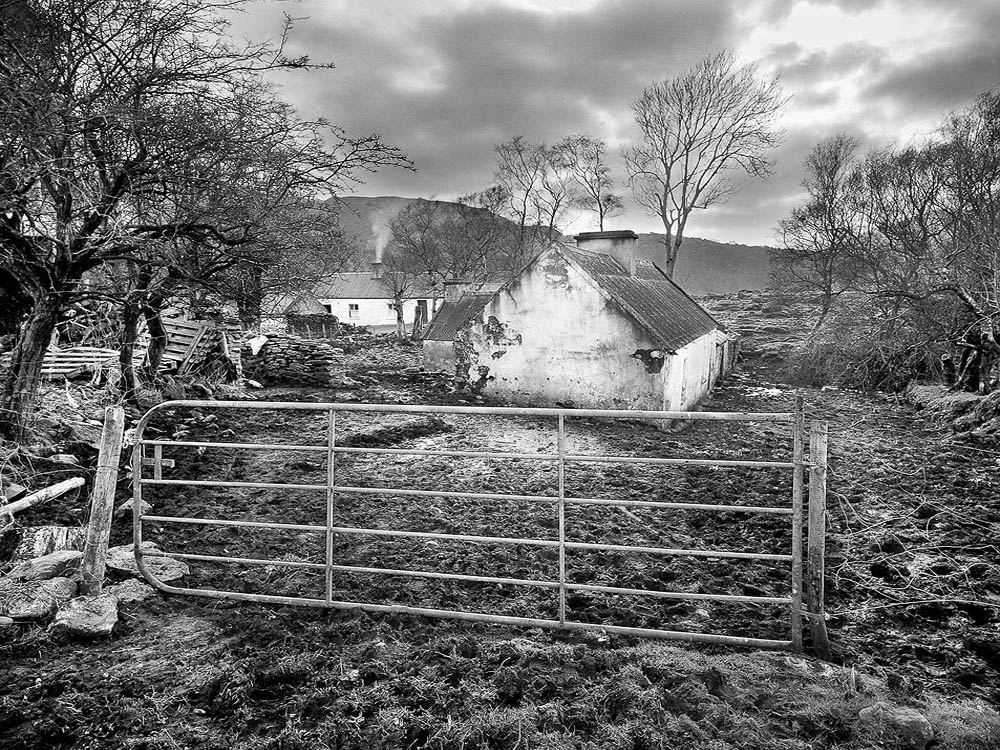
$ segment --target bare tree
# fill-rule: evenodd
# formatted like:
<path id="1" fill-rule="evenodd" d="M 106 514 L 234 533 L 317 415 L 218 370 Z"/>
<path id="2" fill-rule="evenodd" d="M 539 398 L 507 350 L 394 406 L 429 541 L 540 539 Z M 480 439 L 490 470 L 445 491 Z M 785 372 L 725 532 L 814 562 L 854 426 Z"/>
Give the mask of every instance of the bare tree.
<path id="1" fill-rule="evenodd" d="M 389 292 L 393 301 L 393 306 L 396 317 L 397 337 L 402 342 L 406 337 L 406 332 L 404 312 L 404 303 L 423 293 L 429 283 L 430 274 L 416 257 L 407 254 L 404 249 L 391 242 L 383 253 L 381 263 L 380 281 Z M 422 313 L 417 312 L 414 322 L 414 334 L 418 335 L 420 326 L 427 321 L 419 320 Z"/>
<path id="2" fill-rule="evenodd" d="M 520 267 L 521 256 L 518 240 L 520 229 L 496 213 L 497 205 L 505 198 L 496 190 L 459 198 L 457 204 L 418 200 L 405 208 L 391 220 L 393 263 L 397 266 L 426 273 L 432 282 L 439 283 L 448 279 L 460 279 L 477 283 L 504 280 Z"/>
<path id="3" fill-rule="evenodd" d="M 847 284 L 864 296 L 869 318 L 867 340 L 851 342 L 863 350 L 848 352 L 845 362 L 866 359 L 865 347 L 877 362 L 860 385 L 898 387 L 912 377 L 932 374 L 937 355 L 956 346 L 960 352 L 955 387 L 983 391 L 992 390 L 996 362 L 1000 361 L 996 322 L 1000 317 L 1000 91 L 983 93 L 972 107 L 949 117 L 934 137 L 911 147 L 878 149 L 855 161 L 851 140 L 835 139 L 819 145 L 810 160 L 809 198 L 783 225 L 804 244 L 787 243 L 795 252 L 786 259 L 802 284 L 827 294 L 836 285 Z M 820 239 L 815 253 L 806 252 L 805 241 L 814 233 Z"/>
<path id="4" fill-rule="evenodd" d="M 738 66 L 732 52 L 726 51 L 703 60 L 692 69 L 676 77 L 650 84 L 632 105 L 643 140 L 624 151 L 629 184 L 637 203 L 662 220 L 665 232 L 665 273 L 672 275 L 691 212 L 724 202 L 737 188 L 728 173 L 736 168 L 758 178 L 768 175 L 773 165 L 768 152 L 780 143 L 781 135 L 774 124 L 786 101 L 775 78 L 761 78 L 753 65 Z"/>
<path id="5" fill-rule="evenodd" d="M 575 193 L 576 181 L 560 148 L 528 142 L 523 136 L 518 136 L 497 146 L 497 169 L 494 177 L 495 183 L 504 197 L 503 214 L 518 226 L 520 246 L 524 247 L 549 241 L 557 236 L 560 227 L 576 200 Z"/>
<path id="6" fill-rule="evenodd" d="M 604 231 L 605 220 L 621 215 L 624 210 L 623 198 L 614 192 L 614 181 L 611 175 L 611 170 L 606 160 L 606 145 L 603 140 L 584 135 L 569 135 L 554 146 L 576 183 L 577 189 L 574 202 L 577 207 L 597 215 L 599 231 Z"/>
<path id="7" fill-rule="evenodd" d="M 271 121 L 240 102 L 268 97 L 259 75 L 265 69 L 310 67 L 306 59 L 286 59 L 280 45 L 237 45 L 227 35 L 219 14 L 241 3 L 237 0 L 58 0 L 0 0 L 0 190 L 0 258 L 32 305 L 22 326 L 0 392 L 0 430 L 20 438 L 35 398 L 44 354 L 59 315 L 83 291 L 82 278 L 110 264 L 136 262 L 167 243 L 178 243 L 193 251 L 260 245 L 267 233 L 268 215 L 311 194 L 316 199 L 340 189 L 359 172 L 382 165 L 407 164 L 404 156 L 374 136 L 354 140 L 327 123 L 303 123 L 288 113 Z M 280 175 L 269 151 L 258 148 L 262 130 L 283 122 L 291 129 L 272 134 L 287 146 L 289 173 Z"/>
<path id="8" fill-rule="evenodd" d="M 861 143 L 858 139 L 844 133 L 838 133 L 816 145 L 805 160 L 806 176 L 802 183 L 807 195 L 806 202 L 793 210 L 790 217 L 781 221 L 778 230 L 782 243 L 775 253 L 776 278 L 780 283 L 821 292 L 821 311 L 812 331 L 819 331 L 837 298 L 847 290 L 857 288 L 856 282 L 864 267 L 865 250 L 871 235 L 867 213 L 860 209 L 863 192 L 863 183 L 857 169 L 857 153 Z"/>

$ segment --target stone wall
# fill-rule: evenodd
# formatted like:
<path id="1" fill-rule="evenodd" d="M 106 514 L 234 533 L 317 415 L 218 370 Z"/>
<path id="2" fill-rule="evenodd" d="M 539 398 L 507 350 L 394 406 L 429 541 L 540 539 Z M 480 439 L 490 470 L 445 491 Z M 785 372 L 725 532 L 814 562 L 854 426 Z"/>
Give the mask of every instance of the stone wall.
<path id="1" fill-rule="evenodd" d="M 313 340 L 304 340 L 289 334 L 275 332 L 244 342 L 241 353 L 244 375 L 267 385 L 275 383 L 316 386 L 337 386 L 344 380 L 343 351 L 323 341 Z M 260 344 L 260 339 L 266 339 L 254 355 L 252 344 Z"/>

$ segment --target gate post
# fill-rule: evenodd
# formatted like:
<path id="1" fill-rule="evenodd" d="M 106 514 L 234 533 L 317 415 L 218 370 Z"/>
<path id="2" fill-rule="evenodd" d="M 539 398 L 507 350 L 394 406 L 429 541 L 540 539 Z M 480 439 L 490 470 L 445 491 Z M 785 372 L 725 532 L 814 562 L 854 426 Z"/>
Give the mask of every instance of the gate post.
<path id="1" fill-rule="evenodd" d="M 806 581 L 806 589 L 813 648 L 818 657 L 828 661 L 830 657 L 830 647 L 824 612 L 824 569 L 826 522 L 826 499 L 828 432 L 828 423 L 813 420 L 810 424 L 810 451 L 808 541 L 808 575 Z"/>
<path id="2" fill-rule="evenodd" d="M 802 501 L 804 478 L 804 449 L 805 419 L 803 397 L 798 393 L 795 398 L 794 420 L 792 425 L 793 439 L 792 513 L 792 554 L 791 633 L 792 651 L 800 654 L 802 650 L 802 624 L 803 572 L 802 537 L 803 524 Z"/>

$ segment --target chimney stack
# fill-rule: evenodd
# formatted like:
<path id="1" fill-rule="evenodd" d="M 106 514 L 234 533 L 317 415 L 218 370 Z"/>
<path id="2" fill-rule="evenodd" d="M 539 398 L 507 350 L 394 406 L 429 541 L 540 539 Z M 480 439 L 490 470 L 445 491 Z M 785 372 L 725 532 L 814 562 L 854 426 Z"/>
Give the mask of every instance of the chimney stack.
<path id="1" fill-rule="evenodd" d="M 373 280 L 381 280 L 383 273 L 383 264 L 379 261 L 371 263 L 372 277 Z"/>
<path id="2" fill-rule="evenodd" d="M 609 255 L 625 269 L 629 276 L 635 276 L 636 270 L 636 247 L 638 235 L 630 230 L 614 230 L 616 231 L 588 232 L 578 234 L 574 237 L 578 249 L 586 252 Z"/>
<path id="3" fill-rule="evenodd" d="M 472 283 L 468 281 L 456 279 L 452 279 L 443 281 L 444 291 L 444 302 L 454 302 L 460 299 L 465 293 L 471 289 Z"/>

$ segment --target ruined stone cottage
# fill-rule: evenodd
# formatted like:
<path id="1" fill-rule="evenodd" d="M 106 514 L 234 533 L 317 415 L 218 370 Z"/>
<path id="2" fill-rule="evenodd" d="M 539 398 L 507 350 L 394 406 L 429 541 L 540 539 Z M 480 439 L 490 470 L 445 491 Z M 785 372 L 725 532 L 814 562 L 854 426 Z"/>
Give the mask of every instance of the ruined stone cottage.
<path id="1" fill-rule="evenodd" d="M 492 293 L 463 290 L 460 284 L 449 284 L 445 301 L 424 337 L 425 368 L 454 372 L 474 386 L 522 404 L 590 408 L 691 410 L 733 366 L 736 342 L 710 314 L 651 263 L 635 258 L 636 236 L 631 230 L 577 234 L 575 246 L 558 243 L 539 254 L 516 277 Z"/>

